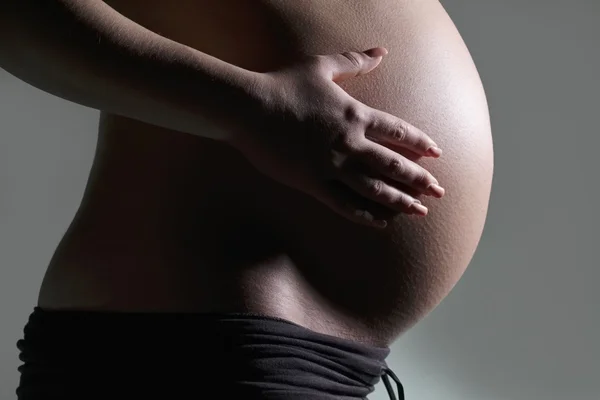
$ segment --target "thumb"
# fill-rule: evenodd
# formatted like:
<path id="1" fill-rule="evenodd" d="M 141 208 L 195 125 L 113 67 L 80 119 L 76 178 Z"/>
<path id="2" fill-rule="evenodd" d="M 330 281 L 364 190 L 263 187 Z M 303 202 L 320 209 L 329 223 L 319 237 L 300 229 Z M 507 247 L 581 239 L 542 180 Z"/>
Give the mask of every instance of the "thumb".
<path id="1" fill-rule="evenodd" d="M 382 59 L 388 52 L 385 48 L 377 47 L 361 52 L 346 52 L 325 56 L 326 60 L 325 66 L 327 71 L 330 75 L 331 79 L 336 82 L 340 82 L 357 76 L 367 74 L 378 66 Z"/>

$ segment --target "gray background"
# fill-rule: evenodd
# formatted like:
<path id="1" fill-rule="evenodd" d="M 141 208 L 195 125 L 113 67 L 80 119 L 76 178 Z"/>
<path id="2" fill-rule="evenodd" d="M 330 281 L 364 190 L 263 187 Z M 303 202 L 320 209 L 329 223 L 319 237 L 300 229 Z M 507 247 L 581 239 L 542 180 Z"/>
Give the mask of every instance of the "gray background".
<path id="1" fill-rule="evenodd" d="M 598 255 L 598 167 L 595 159 L 600 148 L 598 128 L 600 81 L 600 0 L 448 0 L 443 2 L 467 42 L 484 81 L 491 109 L 496 158 L 494 185 L 486 229 L 476 256 L 461 282 L 439 308 L 395 344 L 389 363 L 405 383 L 407 398 L 417 400 L 591 400 L 600 398 L 600 294 L 595 290 L 600 281 Z M 0 70 L 0 333 L 0 399 L 15 399 L 18 360 L 15 344 L 32 309 L 46 265 L 75 212 L 81 198 L 95 146 L 98 112 L 50 96 L 29 86 Z M 371 400 L 388 399 L 384 387 L 380 384 Z"/>

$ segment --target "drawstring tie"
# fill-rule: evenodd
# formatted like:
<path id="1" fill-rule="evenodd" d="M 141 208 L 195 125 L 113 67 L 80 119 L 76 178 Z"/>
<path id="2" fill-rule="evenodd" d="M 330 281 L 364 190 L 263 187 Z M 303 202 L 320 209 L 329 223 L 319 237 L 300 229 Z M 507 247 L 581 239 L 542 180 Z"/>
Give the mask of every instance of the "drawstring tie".
<path id="1" fill-rule="evenodd" d="M 404 391 L 402 384 L 400 380 L 390 368 L 384 366 L 384 374 L 382 375 L 382 379 L 389 395 L 390 400 L 405 400 Z M 391 377 L 396 383 L 398 394 L 397 398 L 396 395 L 391 384 L 389 378 Z"/>

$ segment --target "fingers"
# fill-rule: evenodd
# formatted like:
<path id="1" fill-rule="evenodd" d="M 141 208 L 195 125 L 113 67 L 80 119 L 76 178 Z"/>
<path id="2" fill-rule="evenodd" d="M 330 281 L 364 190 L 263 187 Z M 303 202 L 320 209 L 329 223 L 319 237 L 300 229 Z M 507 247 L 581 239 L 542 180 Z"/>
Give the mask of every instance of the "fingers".
<path id="1" fill-rule="evenodd" d="M 383 180 L 359 173 L 346 171 L 339 179 L 350 188 L 360 195 L 370 200 L 385 206 L 397 212 L 427 216 L 428 210 L 420 201 L 396 188 L 390 185 Z"/>
<path id="2" fill-rule="evenodd" d="M 370 168 L 373 172 L 378 173 L 392 180 L 403 184 L 423 194 L 440 198 L 446 193 L 437 180 L 425 169 L 414 162 L 400 155 L 385 147 L 373 142 L 366 141 L 364 147 L 351 157 L 355 160 L 362 163 Z"/>
<path id="3" fill-rule="evenodd" d="M 383 56 L 387 54 L 387 50 L 379 47 L 360 52 L 346 52 L 330 55 L 319 56 L 320 64 L 329 78 L 336 82 L 340 82 L 347 79 L 368 73 L 377 67 L 381 61 Z"/>
<path id="4" fill-rule="evenodd" d="M 352 222 L 371 227 L 382 229 L 386 227 L 388 223 L 387 220 L 392 218 L 393 214 L 391 212 L 380 205 L 365 199 L 346 186 L 339 182 L 331 181 L 323 189 L 319 195 L 319 200 L 335 212 L 341 216 Z"/>
<path id="5" fill-rule="evenodd" d="M 387 146 L 405 148 L 423 156 L 437 157 L 441 156 L 442 151 L 430 137 L 420 130 L 407 122 L 400 119 L 390 114 L 374 109 L 371 118 L 365 134 L 367 138 L 373 139 L 377 142 Z"/>

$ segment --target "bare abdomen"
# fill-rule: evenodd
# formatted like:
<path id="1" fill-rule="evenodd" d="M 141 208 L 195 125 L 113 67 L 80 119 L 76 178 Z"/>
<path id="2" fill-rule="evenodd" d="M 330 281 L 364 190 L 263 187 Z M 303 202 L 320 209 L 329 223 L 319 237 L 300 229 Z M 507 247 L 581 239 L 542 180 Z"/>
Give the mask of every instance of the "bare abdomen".
<path id="1" fill-rule="evenodd" d="M 171 275 L 171 287 L 181 281 L 179 293 L 189 290 L 188 298 L 198 297 L 213 304 L 227 303 L 226 296 L 244 298 L 238 303 L 250 310 L 279 315 L 323 332 L 352 338 L 363 337 L 374 343 L 388 343 L 434 308 L 456 283 L 470 261 L 481 236 L 488 205 L 493 167 L 493 154 L 487 106 L 481 82 L 466 47 L 442 6 L 435 0 L 412 1 L 392 0 L 366 1 L 317 0 L 311 1 L 149 1 L 142 3 L 126 0 L 114 0 L 106 2 L 128 17 L 165 36 L 251 70 L 269 70 L 302 54 L 322 54 L 384 46 L 391 52 L 374 72 L 345 83 L 344 87 L 355 99 L 398 116 L 427 132 L 445 151 L 441 159 L 420 161 L 440 182 L 448 194 L 442 199 L 421 198 L 430 211 L 428 217 L 400 216 L 382 233 L 350 224 L 313 200 L 261 177 L 236 153 L 225 146 L 178 133 L 178 140 L 165 140 L 171 134 L 160 130 L 146 135 L 142 124 L 121 123 L 118 117 L 104 115 L 108 123 L 102 133 L 103 155 L 96 158 L 96 181 L 110 187 L 111 175 L 119 176 L 136 155 L 122 152 L 121 138 L 137 136 L 146 140 L 143 161 L 149 163 L 150 153 L 172 161 L 172 171 L 161 174 L 160 180 L 141 177 L 148 169 L 138 167 L 136 185 L 119 188 L 118 198 L 161 197 L 161 217 L 151 213 L 141 218 L 150 226 L 154 217 L 159 222 L 171 256 L 164 259 L 174 267 L 173 260 L 188 264 Z M 103 207 L 101 201 L 90 199 L 81 211 L 81 226 Z M 169 202 L 177 210 L 167 217 Z M 174 230 L 170 236 L 164 233 L 168 226 Z M 208 293 L 204 298 L 194 292 Z"/>

